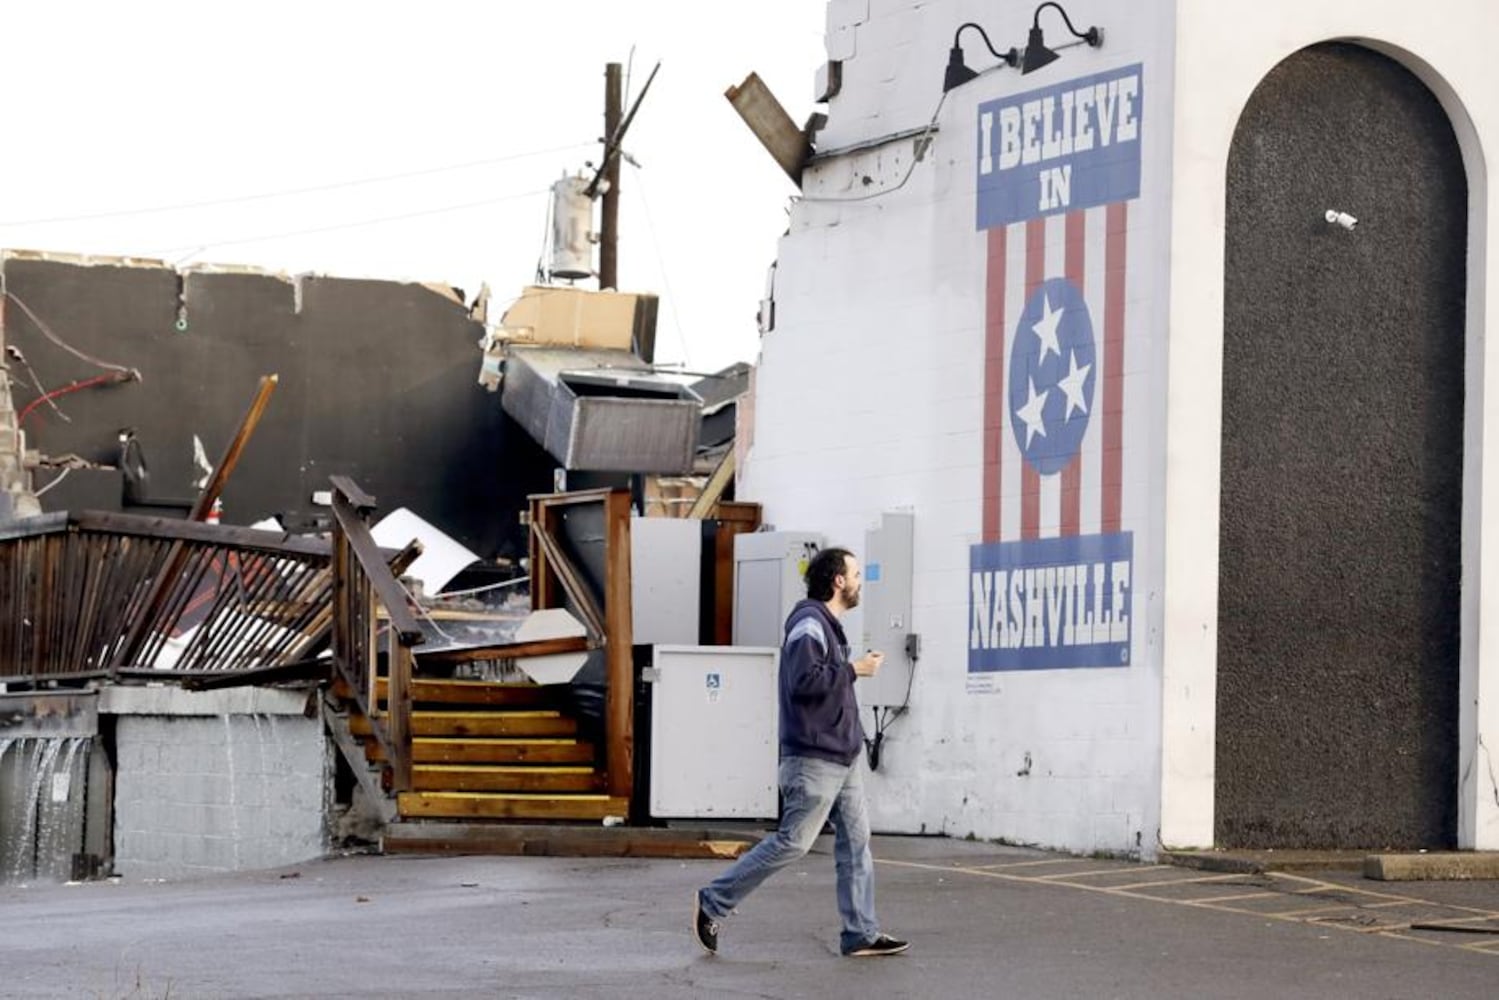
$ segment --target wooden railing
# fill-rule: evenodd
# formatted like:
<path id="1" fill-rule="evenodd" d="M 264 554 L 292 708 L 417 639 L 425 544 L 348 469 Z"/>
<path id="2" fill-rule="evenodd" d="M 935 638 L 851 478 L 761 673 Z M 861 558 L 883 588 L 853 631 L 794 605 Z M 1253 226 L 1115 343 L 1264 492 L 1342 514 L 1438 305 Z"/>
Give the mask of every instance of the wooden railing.
<path id="1" fill-rule="evenodd" d="M 630 494 L 624 490 L 595 490 L 530 497 L 530 561 L 533 610 L 565 607 L 583 621 L 592 643 L 603 642 L 606 656 L 605 729 L 605 765 L 608 794 L 627 799 L 632 796 L 634 765 L 634 682 L 630 551 Z M 577 544 L 584 536 L 602 559 L 578 559 Z M 569 530 L 566 521 L 577 518 L 580 530 Z"/>
<path id="2" fill-rule="evenodd" d="M 376 502 L 348 478 L 335 476 L 333 482 L 332 608 L 334 661 L 362 714 L 367 717 L 389 763 L 391 792 L 400 792 L 412 789 L 411 697 L 410 688 L 413 669 L 413 650 L 424 638 L 406 595 L 372 538 L 366 519 Z M 385 713 L 378 713 L 377 682 L 382 651 L 385 659 L 388 682 Z M 381 609 L 389 628 L 381 626 Z"/>
<path id="3" fill-rule="evenodd" d="M 421 551 L 415 544 L 396 554 L 378 548 L 366 522 L 376 502 L 348 478 L 334 476 L 332 542 L 254 529 L 115 513 L 63 512 L 0 524 L 0 682 L 35 687 L 90 678 L 174 680 L 199 686 L 321 677 L 336 669 L 389 760 L 391 791 L 412 789 L 411 681 L 422 630 L 396 575 Z M 588 635 L 434 653 L 434 660 L 534 656 L 605 648 L 606 663 L 604 767 L 609 795 L 629 799 L 633 786 L 633 669 L 630 590 L 629 494 L 623 490 L 532 497 L 533 608 L 569 607 L 585 623 Z M 383 710 L 377 693 L 379 677 L 388 679 Z"/>
<path id="4" fill-rule="evenodd" d="M 330 584 L 328 543 L 279 533 L 117 513 L 59 512 L 0 525 L 0 681 L 34 686 L 53 681 L 138 675 L 166 679 L 199 673 L 228 673 L 279 667 L 309 659 L 327 644 Z"/>

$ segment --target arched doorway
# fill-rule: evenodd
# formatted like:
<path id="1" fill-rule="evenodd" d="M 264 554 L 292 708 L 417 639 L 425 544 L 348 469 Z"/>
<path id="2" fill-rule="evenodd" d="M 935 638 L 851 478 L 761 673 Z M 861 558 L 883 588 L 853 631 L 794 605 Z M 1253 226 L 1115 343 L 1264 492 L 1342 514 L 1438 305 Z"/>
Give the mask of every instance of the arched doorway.
<path id="1" fill-rule="evenodd" d="M 1276 67 L 1257 88 L 1240 118 L 1228 162 L 1220 537 L 1215 840 L 1242 847 L 1446 847 L 1456 839 L 1467 184 L 1458 142 L 1444 110 L 1427 87 L 1397 62 L 1363 47 L 1338 43 L 1305 48 Z M 1358 219 L 1352 229 L 1324 220 L 1329 209 Z"/>

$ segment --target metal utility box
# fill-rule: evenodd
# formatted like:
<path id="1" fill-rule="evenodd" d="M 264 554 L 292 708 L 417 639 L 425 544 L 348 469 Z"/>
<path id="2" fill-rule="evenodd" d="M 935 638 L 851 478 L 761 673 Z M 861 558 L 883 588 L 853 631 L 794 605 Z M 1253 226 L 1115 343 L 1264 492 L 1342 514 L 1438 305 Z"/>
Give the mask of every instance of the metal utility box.
<path id="1" fill-rule="evenodd" d="M 855 687 L 862 706 L 899 706 L 905 703 L 913 668 L 908 639 L 913 633 L 911 622 L 913 568 L 914 516 L 907 512 L 885 512 L 879 526 L 866 531 L 863 592 L 861 607 L 863 614 L 863 649 L 879 650 L 885 654 L 881 669 L 874 677 L 860 679 Z"/>
<path id="2" fill-rule="evenodd" d="M 633 517 L 630 525 L 633 635 L 635 645 L 694 644 L 700 639 L 700 620 L 702 553 L 702 522 L 696 519 L 652 517 Z"/>
<path id="3" fill-rule="evenodd" d="M 651 678 L 650 811 L 654 818 L 766 819 L 778 816 L 778 750 L 777 649 L 715 646 L 655 646 Z"/>
<path id="4" fill-rule="evenodd" d="M 784 622 L 792 607 L 806 595 L 804 578 L 807 565 L 824 543 L 822 535 L 802 532 L 758 532 L 737 535 L 734 540 L 734 588 L 733 641 L 735 646 L 780 646 Z"/>

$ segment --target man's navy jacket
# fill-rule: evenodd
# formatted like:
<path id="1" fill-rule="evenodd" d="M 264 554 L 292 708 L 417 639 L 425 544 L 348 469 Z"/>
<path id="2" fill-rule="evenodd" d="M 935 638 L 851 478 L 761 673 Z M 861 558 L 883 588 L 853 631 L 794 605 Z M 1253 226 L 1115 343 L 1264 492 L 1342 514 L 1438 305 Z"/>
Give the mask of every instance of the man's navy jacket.
<path id="1" fill-rule="evenodd" d="M 786 622 L 779 672 L 780 756 L 814 757 L 846 765 L 855 761 L 864 738 L 854 688 L 856 676 L 850 662 L 845 634 L 841 625 L 821 600 L 803 599 L 794 607 Z"/>

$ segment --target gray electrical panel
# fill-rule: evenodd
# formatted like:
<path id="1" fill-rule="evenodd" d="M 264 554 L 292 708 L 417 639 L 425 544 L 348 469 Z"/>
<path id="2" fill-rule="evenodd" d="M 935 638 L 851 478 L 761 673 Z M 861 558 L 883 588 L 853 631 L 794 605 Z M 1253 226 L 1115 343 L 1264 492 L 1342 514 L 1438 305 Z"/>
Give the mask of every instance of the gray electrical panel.
<path id="1" fill-rule="evenodd" d="M 777 531 L 739 534 L 734 539 L 733 645 L 780 648 L 784 622 L 792 607 L 806 595 L 804 576 L 811 559 L 824 544 L 822 536 L 814 533 Z"/>
<path id="2" fill-rule="evenodd" d="M 868 530 L 865 537 L 864 577 L 861 607 L 863 614 L 863 645 L 854 655 L 870 648 L 884 653 L 884 660 L 878 675 L 858 681 L 856 688 L 861 706 L 899 706 L 905 703 L 914 665 L 910 654 L 915 643 L 911 621 L 913 566 L 914 514 L 907 512 L 884 512 L 879 526 Z"/>

